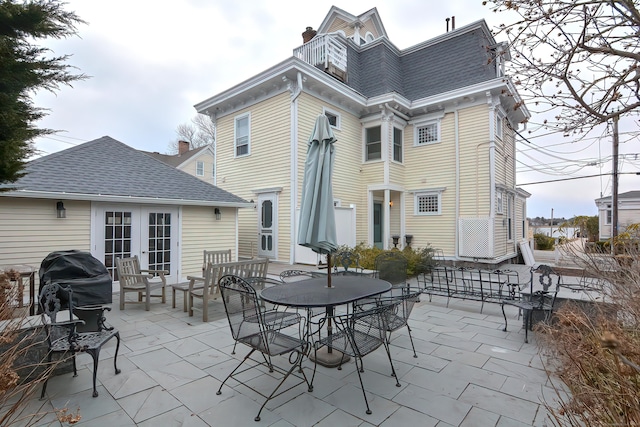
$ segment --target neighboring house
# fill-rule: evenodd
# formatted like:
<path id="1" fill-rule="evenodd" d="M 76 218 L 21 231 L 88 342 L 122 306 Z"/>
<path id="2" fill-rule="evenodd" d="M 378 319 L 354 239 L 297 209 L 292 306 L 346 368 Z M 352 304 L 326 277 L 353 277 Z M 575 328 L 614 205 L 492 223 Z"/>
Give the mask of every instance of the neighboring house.
<path id="1" fill-rule="evenodd" d="M 399 248 L 406 244 L 405 235 L 411 235 L 413 248 L 441 248 L 447 258 L 494 264 L 517 256 L 518 242 L 526 238 L 526 201 L 530 194 L 515 187 L 515 130 L 530 117 L 510 79 L 504 75 L 504 61 L 509 59 L 506 43 L 496 43 L 485 21 L 476 22 L 401 51 L 390 42 L 375 7 L 357 17 L 333 6 L 316 32 L 309 27 L 303 34 L 303 45 L 293 50 L 293 56 L 233 87 L 195 105 L 197 112 L 210 115 L 216 126 L 216 185 L 257 204 L 254 211 L 240 211 L 240 254 L 265 256 L 288 262 L 317 262 L 316 254 L 296 244 L 298 216 L 308 138 L 318 115 L 326 114 L 337 138 L 333 185 L 340 243 L 373 245 L 383 248 L 393 248 L 393 235 L 401 235 Z"/>
<path id="2" fill-rule="evenodd" d="M 212 145 L 208 145 L 200 147 L 194 149 L 190 149 L 190 143 L 186 141 L 178 141 L 178 154 L 173 155 L 161 154 L 157 152 L 153 152 L 141 151 L 167 164 L 185 172 L 213 185 L 215 184 L 214 180 L 215 172 L 214 151 Z"/>
<path id="3" fill-rule="evenodd" d="M 636 190 L 618 194 L 618 233 L 624 232 L 627 226 L 631 224 L 640 223 L 640 191 Z M 599 225 L 599 239 L 604 240 L 612 237 L 612 196 L 595 199 L 596 206 L 598 207 Z"/>
<path id="4" fill-rule="evenodd" d="M 240 207 L 253 207 L 243 199 L 182 172 L 120 142 L 107 136 L 29 162 L 25 168 L 26 175 L 13 184 L 1 186 L 14 189 L 0 194 L 0 265 L 28 264 L 38 267 L 47 254 L 53 251 L 73 249 L 87 251 L 103 262 L 115 277 L 115 258 L 138 254 L 143 268 L 170 270 L 169 283 L 181 281 L 188 275 L 201 275 L 203 250 L 232 249 L 236 258 L 238 245 L 237 214 Z"/>

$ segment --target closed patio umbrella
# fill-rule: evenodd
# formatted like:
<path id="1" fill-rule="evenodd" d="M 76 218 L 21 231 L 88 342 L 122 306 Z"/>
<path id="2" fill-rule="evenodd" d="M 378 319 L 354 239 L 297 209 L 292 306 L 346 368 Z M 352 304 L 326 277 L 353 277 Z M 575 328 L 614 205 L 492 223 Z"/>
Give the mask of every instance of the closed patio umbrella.
<path id="1" fill-rule="evenodd" d="M 312 133 L 309 139 L 307 155 L 305 164 L 299 223 L 298 244 L 311 248 L 315 252 L 322 254 L 327 254 L 328 266 L 328 286 L 331 287 L 331 275 L 330 254 L 337 249 L 335 214 L 332 187 L 332 175 L 335 150 L 334 143 L 336 139 L 330 127 L 329 121 L 325 115 L 319 115 L 317 119 Z"/>

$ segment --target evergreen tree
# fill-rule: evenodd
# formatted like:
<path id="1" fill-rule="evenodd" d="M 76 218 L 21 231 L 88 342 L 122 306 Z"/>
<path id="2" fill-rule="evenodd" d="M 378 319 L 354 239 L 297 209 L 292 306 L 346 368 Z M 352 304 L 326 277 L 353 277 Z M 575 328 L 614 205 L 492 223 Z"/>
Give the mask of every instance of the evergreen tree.
<path id="1" fill-rule="evenodd" d="M 75 13 L 63 10 L 64 3 L 54 0 L 31 0 L 19 2 L 14 0 L 0 0 L 0 184 L 12 183 L 22 176 L 26 159 L 34 152 L 33 141 L 36 137 L 53 133 L 53 130 L 36 128 L 35 122 L 47 114 L 44 110 L 34 105 L 31 96 L 41 88 L 55 93 L 63 84 L 70 86 L 73 81 L 87 78 L 82 74 L 71 74 L 72 66 L 65 64 L 69 55 L 48 57 L 50 50 L 33 43 L 44 38 L 65 38 L 77 34 L 76 24 L 84 23 Z"/>

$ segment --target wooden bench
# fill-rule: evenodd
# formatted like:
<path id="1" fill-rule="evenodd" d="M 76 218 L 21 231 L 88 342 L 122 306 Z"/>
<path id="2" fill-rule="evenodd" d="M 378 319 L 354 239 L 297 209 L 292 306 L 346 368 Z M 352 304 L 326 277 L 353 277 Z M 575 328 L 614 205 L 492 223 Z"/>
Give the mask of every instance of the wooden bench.
<path id="1" fill-rule="evenodd" d="M 425 294 L 429 295 L 430 302 L 433 295 L 447 297 L 447 307 L 451 298 L 471 300 L 481 301 L 481 314 L 485 302 L 500 304 L 506 299 L 511 300 L 517 297 L 520 285 L 518 272 L 510 270 L 486 270 L 474 268 L 457 268 L 445 266 L 435 266 L 429 271 L 418 276 L 418 284 Z"/>
<path id="2" fill-rule="evenodd" d="M 243 278 L 254 277 L 267 277 L 269 259 L 265 258 L 257 258 L 255 259 L 247 260 L 217 264 L 209 263 L 205 271 L 204 277 L 187 276 L 189 280 L 188 297 L 188 306 L 189 316 L 193 316 L 194 305 L 193 302 L 194 298 L 202 299 L 203 322 L 208 322 L 208 309 L 209 303 L 217 299 L 219 292 L 218 283 L 221 277 L 225 275 L 236 275 Z"/>

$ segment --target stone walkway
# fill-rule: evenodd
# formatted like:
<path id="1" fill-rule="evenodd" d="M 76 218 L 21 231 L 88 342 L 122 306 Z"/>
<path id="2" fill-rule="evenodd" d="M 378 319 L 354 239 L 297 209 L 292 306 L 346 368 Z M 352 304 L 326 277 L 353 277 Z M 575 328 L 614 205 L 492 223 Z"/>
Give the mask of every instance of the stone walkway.
<path id="1" fill-rule="evenodd" d="M 25 413 L 49 412 L 36 426 L 61 426 L 51 413 L 56 408 L 79 409 L 83 419 L 76 425 L 99 426 L 309 426 L 541 426 L 550 425 L 543 402 L 555 403 L 556 395 L 546 374 L 532 333 L 529 344 L 524 343 L 524 332 L 519 327 L 516 310 L 509 306 L 509 332 L 503 332 L 503 320 L 499 305 L 486 304 L 482 314 L 478 302 L 452 300 L 448 307 L 446 299 L 436 297 L 430 302 L 426 296 L 416 305 L 410 320 L 418 356 L 414 359 L 405 328 L 394 333 L 391 350 L 402 387 L 396 387 L 383 348 L 364 358 L 363 379 L 373 413 L 367 416 L 353 361 L 347 363 L 342 370 L 319 367 L 312 394 L 303 386 L 296 387 L 268 404 L 259 423 L 253 421 L 262 401 L 246 387 L 231 381 L 220 396 L 215 394 L 221 382 L 247 351 L 240 345 L 236 355 L 231 354 L 233 343 L 221 301 L 214 305 L 210 323 L 182 312 L 182 300 L 172 310 L 170 300 L 166 304 L 154 303 L 150 312 L 132 304 L 120 312 L 116 294 L 109 320 L 120 332 L 122 339 L 118 361 L 122 374 L 113 375 L 114 340 L 101 353 L 98 376 L 100 397 L 91 398 L 92 369 L 90 356 L 80 355 L 80 376 L 62 375 L 50 379 L 45 402 L 32 398 Z M 246 380 L 262 391 L 275 387 L 274 376 L 261 368 L 246 372 Z M 273 263 L 269 270 L 271 275 L 290 267 Z M 287 357 L 277 357 L 274 362 L 287 366 Z M 305 368 L 309 373 L 313 365 L 306 360 Z"/>

